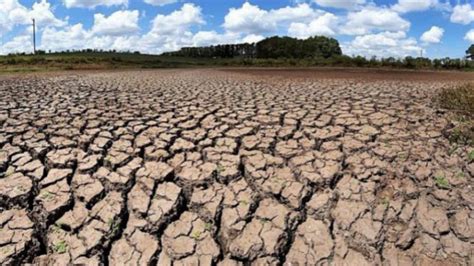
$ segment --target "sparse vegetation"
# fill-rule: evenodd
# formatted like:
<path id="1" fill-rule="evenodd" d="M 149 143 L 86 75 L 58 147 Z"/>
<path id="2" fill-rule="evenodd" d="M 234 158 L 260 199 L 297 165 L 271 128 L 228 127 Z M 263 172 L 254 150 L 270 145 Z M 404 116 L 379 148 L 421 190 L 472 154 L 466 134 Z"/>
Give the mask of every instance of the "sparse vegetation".
<path id="1" fill-rule="evenodd" d="M 439 188 L 448 189 L 450 188 L 450 184 L 449 182 L 443 175 L 439 174 L 435 176 L 435 182 L 436 184 Z"/>
<path id="2" fill-rule="evenodd" d="M 384 197 L 383 199 L 382 197 L 382 204 L 386 206 L 388 206 L 390 203 L 390 199 L 388 197 Z"/>
<path id="3" fill-rule="evenodd" d="M 468 155 L 468 160 L 470 161 L 474 161 L 474 150 L 473 150 L 469 152 Z"/>
<path id="4" fill-rule="evenodd" d="M 210 223 L 205 223 L 205 230 L 210 231 L 212 230 L 212 224 Z"/>
<path id="5" fill-rule="evenodd" d="M 219 175 L 223 172 L 225 171 L 225 167 L 223 165 L 219 164 L 217 164 L 217 166 L 216 170 L 218 175 Z"/>
<path id="6" fill-rule="evenodd" d="M 452 88 L 446 88 L 440 91 L 440 92 L 435 99 L 436 103 L 442 108 L 446 109 L 452 112 L 453 127 L 448 132 L 448 136 L 451 142 L 468 145 L 474 145 L 474 84 L 470 83 Z"/>
<path id="7" fill-rule="evenodd" d="M 194 239 L 199 239 L 201 235 L 202 232 L 198 231 L 194 231 L 191 233 L 191 237 Z"/>
<path id="8" fill-rule="evenodd" d="M 67 252 L 68 247 L 67 243 L 63 240 L 62 240 L 58 242 L 54 245 L 53 250 L 55 253 L 62 254 L 66 252 Z"/>
<path id="9" fill-rule="evenodd" d="M 438 101 L 441 107 L 458 112 L 458 113 L 470 116 L 474 115 L 474 83 L 469 83 L 471 84 L 466 84 L 452 88 L 443 89 L 440 93 L 438 97 Z"/>
<path id="10" fill-rule="evenodd" d="M 107 222 L 108 225 L 111 230 L 111 234 L 114 235 L 117 233 L 120 228 L 120 224 L 121 220 L 120 219 L 116 220 L 112 219 L 109 219 Z"/>
<path id="11" fill-rule="evenodd" d="M 36 55 L 23 53 L 0 56 L 0 73 L 66 70 L 128 69 L 140 69 L 198 67 L 223 67 L 230 66 L 237 67 L 241 66 L 266 67 L 350 67 L 404 69 L 467 70 L 474 70 L 474 60 L 446 58 L 432 59 L 423 57 L 385 58 L 354 56 L 350 56 L 342 54 L 338 41 L 334 39 L 321 36 L 314 36 L 304 40 L 300 40 L 288 37 L 281 37 L 275 36 L 263 40 L 257 43 L 231 44 L 225 44 L 206 47 L 185 47 L 178 51 L 164 53 L 160 55 L 143 54 L 139 52 L 121 51 L 112 50 L 108 51 L 90 49 L 58 51 L 60 52 L 42 51 Z"/>
<path id="12" fill-rule="evenodd" d="M 48 201 L 54 198 L 54 194 L 51 193 L 47 191 L 46 191 L 42 193 L 41 194 L 41 199 Z"/>

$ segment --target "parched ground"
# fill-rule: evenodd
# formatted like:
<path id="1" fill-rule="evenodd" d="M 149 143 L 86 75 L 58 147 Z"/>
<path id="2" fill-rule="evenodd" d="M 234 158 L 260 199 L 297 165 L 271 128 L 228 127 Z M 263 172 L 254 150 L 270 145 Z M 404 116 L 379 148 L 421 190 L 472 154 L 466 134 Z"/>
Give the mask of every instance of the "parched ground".
<path id="1" fill-rule="evenodd" d="M 460 78 L 422 78 L 416 81 L 401 73 L 398 79 L 361 78 L 363 74 L 340 74 L 354 79 L 332 79 L 338 75 L 277 71 L 163 70 L 159 71 L 42 75 L 23 78 L 0 77 L 0 264 L 33 263 L 43 265 L 74 263 L 116 265 L 249 265 L 283 264 L 288 265 L 326 264 L 337 265 L 474 265 L 474 162 L 468 155 L 473 148 L 451 145 L 443 133 L 451 126 L 446 112 L 433 106 L 430 99 L 441 87 L 455 82 Z M 473 75 L 462 74 L 466 81 Z"/>

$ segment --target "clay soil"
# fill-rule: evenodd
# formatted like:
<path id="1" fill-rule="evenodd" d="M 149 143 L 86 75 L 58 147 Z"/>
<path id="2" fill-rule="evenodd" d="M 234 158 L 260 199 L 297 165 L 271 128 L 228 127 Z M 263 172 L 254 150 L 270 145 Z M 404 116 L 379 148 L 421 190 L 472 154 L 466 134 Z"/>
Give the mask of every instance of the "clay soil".
<path id="1" fill-rule="evenodd" d="M 6 76 L 0 77 L 0 264 L 32 263 L 38 265 L 66 265 L 71 263 L 90 265 L 406 265 L 474 265 L 474 148 L 450 143 L 445 133 L 452 127 L 448 112 L 437 107 L 431 100 L 441 88 L 474 79 L 472 73 L 427 72 L 339 69 L 264 69 L 171 70 L 61 73 Z"/>

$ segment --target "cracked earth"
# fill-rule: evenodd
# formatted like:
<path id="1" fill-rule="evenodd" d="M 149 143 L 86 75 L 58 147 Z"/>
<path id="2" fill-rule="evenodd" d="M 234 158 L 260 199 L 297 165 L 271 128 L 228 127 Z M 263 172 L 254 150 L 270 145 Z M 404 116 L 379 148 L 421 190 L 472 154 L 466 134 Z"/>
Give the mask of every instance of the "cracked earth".
<path id="1" fill-rule="evenodd" d="M 212 70 L 168 70 L 162 71 L 43 75 L 24 78 L 0 78 L 0 264 L 33 263 L 39 265 L 65 265 L 71 263 L 91 265 L 303 265 L 325 264 L 342 265 L 474 265 L 474 163 L 467 158 L 473 148 L 451 145 L 444 134 L 451 125 L 447 113 L 434 107 L 430 99 L 437 90 L 453 81 L 414 81 L 293 78 Z"/>

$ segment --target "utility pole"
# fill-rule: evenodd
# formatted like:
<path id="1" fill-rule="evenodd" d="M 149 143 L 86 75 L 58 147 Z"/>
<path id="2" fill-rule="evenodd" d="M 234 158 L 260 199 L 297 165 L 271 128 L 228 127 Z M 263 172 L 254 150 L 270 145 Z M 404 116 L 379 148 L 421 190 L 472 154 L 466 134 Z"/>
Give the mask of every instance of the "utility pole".
<path id="1" fill-rule="evenodd" d="M 36 43 L 35 28 L 35 20 L 33 17 L 32 21 L 33 25 L 33 49 L 34 47 L 33 51 L 35 55 L 36 53 Z"/>

